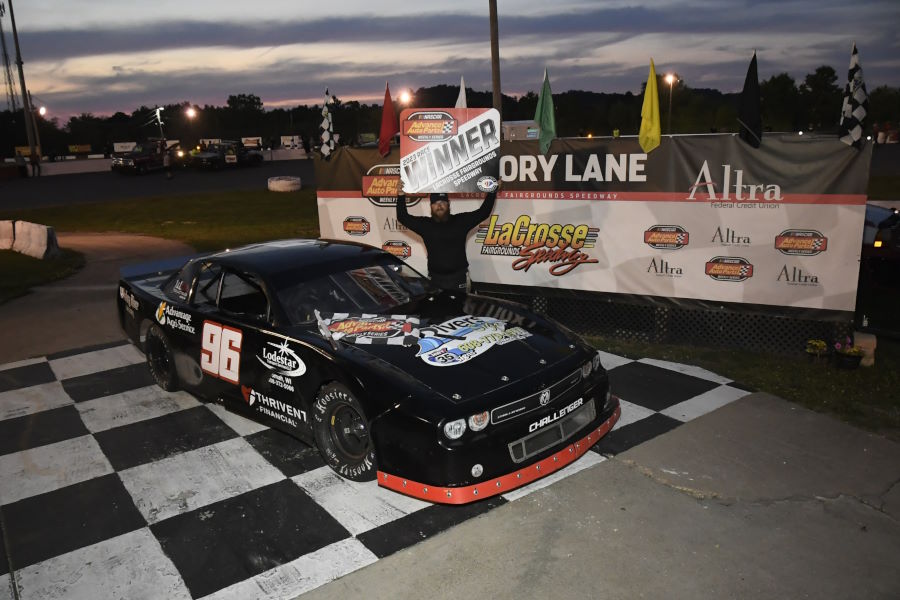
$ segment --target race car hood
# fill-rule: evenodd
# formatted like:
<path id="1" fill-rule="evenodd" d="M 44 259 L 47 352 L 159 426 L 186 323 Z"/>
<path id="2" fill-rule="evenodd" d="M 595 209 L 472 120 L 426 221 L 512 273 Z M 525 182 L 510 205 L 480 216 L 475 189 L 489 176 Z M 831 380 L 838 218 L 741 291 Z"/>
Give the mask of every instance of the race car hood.
<path id="1" fill-rule="evenodd" d="M 506 386 L 511 386 L 523 379 L 534 377 L 548 379 L 539 383 L 549 385 L 591 358 L 591 354 L 581 342 L 550 322 L 515 305 L 475 296 L 460 298 L 439 296 L 424 299 L 406 307 L 406 314 L 388 315 L 321 315 L 320 328 L 339 344 L 349 344 L 402 370 L 421 383 L 454 403 L 464 403 Z"/>

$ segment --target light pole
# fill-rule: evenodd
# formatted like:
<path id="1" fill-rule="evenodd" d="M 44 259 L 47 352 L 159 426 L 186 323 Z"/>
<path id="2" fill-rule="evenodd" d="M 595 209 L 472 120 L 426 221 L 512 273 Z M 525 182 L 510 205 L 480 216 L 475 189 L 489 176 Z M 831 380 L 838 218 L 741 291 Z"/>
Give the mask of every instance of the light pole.
<path id="1" fill-rule="evenodd" d="M 33 131 L 34 125 L 32 110 L 29 100 L 24 74 L 23 63 L 21 56 L 13 7 L 12 0 L 8 0 L 8 4 L 16 54 L 16 63 L 18 67 L 23 103 L 23 111 L 25 120 L 27 139 L 29 144 L 31 156 L 35 154 L 36 150 Z"/>
<path id="2" fill-rule="evenodd" d="M 672 102 L 673 88 L 674 82 L 678 80 L 677 76 L 671 73 L 665 75 L 664 79 L 669 85 L 670 91 L 669 95 L 668 112 L 668 134 L 671 135 L 672 131 Z"/>
<path id="3" fill-rule="evenodd" d="M 500 113 L 502 118 L 502 98 L 500 80 L 499 47 L 498 34 L 498 26 L 497 5 L 496 0 L 489 0 L 489 16 L 490 24 L 491 52 L 493 103 L 493 107 Z"/>

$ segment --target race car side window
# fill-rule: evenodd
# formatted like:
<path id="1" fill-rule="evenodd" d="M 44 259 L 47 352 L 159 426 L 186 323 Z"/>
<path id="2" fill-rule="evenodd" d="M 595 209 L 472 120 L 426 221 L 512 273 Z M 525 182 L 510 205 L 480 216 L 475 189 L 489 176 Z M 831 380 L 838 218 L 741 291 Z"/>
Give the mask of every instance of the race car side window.
<path id="1" fill-rule="evenodd" d="M 219 301 L 219 309 L 225 312 L 262 322 L 267 322 L 269 317 L 269 303 L 260 283 L 251 275 L 226 271 L 223 276 L 222 285 Z"/>
<path id="2" fill-rule="evenodd" d="M 163 288 L 163 293 L 170 299 L 182 302 L 187 301 L 196 271 L 196 264 L 192 262 L 184 266 L 176 276 L 168 280 Z"/>
<path id="3" fill-rule="evenodd" d="M 217 265 L 210 263 L 204 263 L 201 267 L 197 279 L 196 289 L 193 298 L 193 304 L 197 306 L 201 306 L 216 307 L 221 278 L 221 268 Z"/>

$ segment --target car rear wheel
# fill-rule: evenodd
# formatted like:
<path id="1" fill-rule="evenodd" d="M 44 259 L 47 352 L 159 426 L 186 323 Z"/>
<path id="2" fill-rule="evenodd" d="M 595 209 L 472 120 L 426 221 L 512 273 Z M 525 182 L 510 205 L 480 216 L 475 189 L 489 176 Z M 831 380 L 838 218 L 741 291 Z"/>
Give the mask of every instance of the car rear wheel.
<path id="1" fill-rule="evenodd" d="M 147 361 L 154 381 L 163 389 L 167 391 L 174 391 L 178 388 L 177 373 L 175 367 L 174 356 L 170 343 L 165 334 L 157 325 L 153 324 L 147 332 L 145 344 Z"/>
<path id="2" fill-rule="evenodd" d="M 374 445 L 370 435 L 369 426 L 359 402 L 345 386 L 339 383 L 331 383 L 323 388 L 318 395 L 313 409 L 313 422 L 315 439 L 320 453 L 327 464 L 341 476 L 354 481 L 370 481 L 376 478 L 376 466 Z"/>

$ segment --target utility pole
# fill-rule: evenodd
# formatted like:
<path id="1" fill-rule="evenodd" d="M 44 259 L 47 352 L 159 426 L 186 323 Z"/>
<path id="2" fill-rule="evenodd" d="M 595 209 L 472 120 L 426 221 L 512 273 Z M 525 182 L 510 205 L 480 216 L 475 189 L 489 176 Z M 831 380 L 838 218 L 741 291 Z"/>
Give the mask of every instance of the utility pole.
<path id="1" fill-rule="evenodd" d="M 34 127 L 33 116 L 26 86 L 22 61 L 15 20 L 12 0 L 8 0 L 8 4 L 16 54 L 16 63 L 18 67 L 22 98 L 26 129 L 27 140 L 30 148 L 31 156 L 35 155 L 36 151 L 34 135 Z"/>
<path id="2" fill-rule="evenodd" d="M 6 5 L 0 1 L 0 51 L 2 51 L 4 77 L 6 89 L 8 108 L 12 114 L 18 111 L 18 101 L 13 80 L 9 57 L 5 39 L 5 34 L 2 24 L 2 19 L 5 15 L 6 11 Z"/>
<path id="3" fill-rule="evenodd" d="M 502 121 L 502 98 L 500 80 L 499 49 L 498 34 L 497 0 L 489 0 L 491 47 L 492 78 L 493 96 L 493 106 L 501 115 Z"/>

